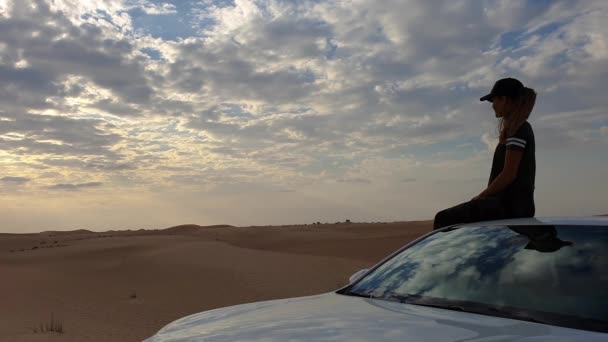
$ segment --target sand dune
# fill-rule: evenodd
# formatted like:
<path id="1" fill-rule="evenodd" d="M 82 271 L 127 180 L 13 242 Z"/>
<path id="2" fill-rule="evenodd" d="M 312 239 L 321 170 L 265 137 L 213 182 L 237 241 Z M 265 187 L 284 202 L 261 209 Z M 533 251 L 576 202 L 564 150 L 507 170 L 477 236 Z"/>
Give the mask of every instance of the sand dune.
<path id="1" fill-rule="evenodd" d="M 221 225 L 201 226 L 193 224 L 187 224 L 185 225 L 181 225 L 172 227 L 158 231 L 159 234 L 187 234 L 199 232 L 206 229 L 229 228 L 234 227 L 230 225 Z"/>
<path id="2" fill-rule="evenodd" d="M 374 264 L 393 251 L 431 229 L 431 223 L 426 221 L 376 224 L 338 224 L 244 227 L 183 225 L 160 230 L 92 232 L 83 230 L 68 232 L 44 232 L 37 234 L 0 234 L 0 292 L 4 296 L 0 310 L 0 341 L 139 341 L 151 335 L 167 323 L 179 317 L 209 309 L 248 302 L 321 293 L 337 289 L 346 283 L 349 276 L 356 271 Z M 64 334 L 34 333 L 33 328 L 50 321 L 51 316 L 63 324 Z"/>

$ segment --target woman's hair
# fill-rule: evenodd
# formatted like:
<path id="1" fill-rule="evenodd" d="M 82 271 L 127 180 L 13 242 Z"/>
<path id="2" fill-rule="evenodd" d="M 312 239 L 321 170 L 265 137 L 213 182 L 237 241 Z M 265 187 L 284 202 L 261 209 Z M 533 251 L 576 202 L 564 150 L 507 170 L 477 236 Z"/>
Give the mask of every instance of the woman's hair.
<path id="1" fill-rule="evenodd" d="M 499 130 L 499 136 L 500 142 L 505 142 L 506 138 L 513 136 L 519 128 L 529 117 L 535 104 L 537 94 L 532 88 L 524 87 L 519 97 L 510 100 L 510 107 L 507 115 L 500 120 L 498 128 Z"/>

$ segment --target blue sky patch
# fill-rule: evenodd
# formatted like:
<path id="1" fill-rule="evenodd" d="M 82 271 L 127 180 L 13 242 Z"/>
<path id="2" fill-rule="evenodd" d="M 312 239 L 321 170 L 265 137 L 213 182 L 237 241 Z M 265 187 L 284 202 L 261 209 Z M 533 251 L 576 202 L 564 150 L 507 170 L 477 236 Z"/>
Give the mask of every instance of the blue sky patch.
<path id="1" fill-rule="evenodd" d="M 214 20 L 206 14 L 209 8 L 214 7 L 219 8 L 235 6 L 234 0 L 219 0 L 208 3 L 202 3 L 195 1 L 176 1 L 172 2 L 162 1 L 150 1 L 147 3 L 156 5 L 171 4 L 175 13 L 157 14 L 147 14 L 143 6 L 134 7 L 127 12 L 131 17 L 134 30 L 151 36 L 157 38 L 161 38 L 165 40 L 177 40 L 190 37 L 202 36 L 201 34 L 216 24 Z"/>
<path id="2" fill-rule="evenodd" d="M 176 40 L 180 38 L 185 38 L 197 35 L 197 31 L 192 26 L 187 19 L 187 17 L 181 16 L 179 13 L 175 14 L 153 15 L 147 15 L 141 8 L 137 8 L 131 10 L 128 12 L 132 19 L 132 24 L 135 31 L 139 31 L 149 35 L 155 38 L 160 38 L 166 40 Z"/>
<path id="3" fill-rule="evenodd" d="M 526 34 L 526 30 L 521 30 L 506 32 L 500 35 L 499 42 L 501 48 L 504 49 L 511 50 L 520 47 L 523 42 L 528 38 L 534 35 L 542 36 L 540 38 L 544 38 L 558 30 L 558 29 L 564 25 L 563 23 L 554 22 L 543 26 L 531 32 L 527 33 Z"/>
<path id="4" fill-rule="evenodd" d="M 151 48 L 144 48 L 140 50 L 142 52 L 149 56 L 152 60 L 161 60 L 162 58 L 161 52 L 159 50 Z"/>
<path id="5" fill-rule="evenodd" d="M 250 113 L 244 110 L 242 106 L 240 104 L 230 103 L 223 103 L 221 106 L 221 113 L 226 116 L 233 117 L 246 117 L 250 118 L 254 116 Z"/>

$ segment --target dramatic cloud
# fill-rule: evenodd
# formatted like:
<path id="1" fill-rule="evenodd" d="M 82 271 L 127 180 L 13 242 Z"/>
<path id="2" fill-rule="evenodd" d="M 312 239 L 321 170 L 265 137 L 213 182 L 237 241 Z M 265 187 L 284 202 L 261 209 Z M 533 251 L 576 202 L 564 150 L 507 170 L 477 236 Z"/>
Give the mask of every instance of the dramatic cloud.
<path id="1" fill-rule="evenodd" d="M 489 105 L 478 101 L 498 78 L 512 75 L 538 91 L 538 104 L 530 120 L 536 133 L 538 162 L 537 197 L 539 214 L 591 214 L 605 202 L 606 187 L 598 170 L 608 166 L 596 158 L 606 149 L 608 120 L 603 83 L 608 77 L 608 27 L 603 23 L 608 11 L 605 1 L 406 1 L 222 0 L 194 1 L 112 0 L 97 3 L 72 0 L 0 1 L 0 160 L 3 164 L 3 177 L 25 177 L 28 185 L 15 190 L 15 201 L 26 201 L 27 196 L 38 196 L 48 190 L 80 190 L 87 184 L 104 184 L 93 192 L 77 192 L 94 207 L 112 195 L 125 195 L 126 206 L 144 203 L 154 206 L 170 198 L 181 213 L 174 219 L 251 224 L 345 219 L 379 220 L 431 218 L 436 210 L 470 198 L 482 190 L 488 177 L 491 154 L 496 143 L 496 123 Z M 257 206 L 256 198 L 265 198 L 269 207 L 246 212 L 234 208 Z M 125 224 L 154 224 L 162 219 L 151 217 L 146 221 L 125 220 Z M 568 189 L 569 197 L 561 196 L 561 189 Z M 282 216 L 287 207 L 294 213 Z"/>

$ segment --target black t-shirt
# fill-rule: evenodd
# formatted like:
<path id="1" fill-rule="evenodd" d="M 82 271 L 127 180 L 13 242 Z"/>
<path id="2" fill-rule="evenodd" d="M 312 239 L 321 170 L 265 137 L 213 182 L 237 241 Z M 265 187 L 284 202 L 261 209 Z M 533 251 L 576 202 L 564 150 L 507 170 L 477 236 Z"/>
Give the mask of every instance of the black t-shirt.
<path id="1" fill-rule="evenodd" d="M 534 134 L 531 126 L 527 121 L 522 124 L 514 135 L 507 138 L 505 143 L 500 143 L 496 148 L 494 153 L 489 185 L 500 173 L 504 167 L 506 149 L 523 151 L 523 155 L 521 159 L 516 177 L 514 181 L 498 195 L 511 214 L 515 216 L 533 216 L 535 211 L 534 198 L 533 194 L 534 190 L 536 165 L 535 160 L 535 145 Z"/>

